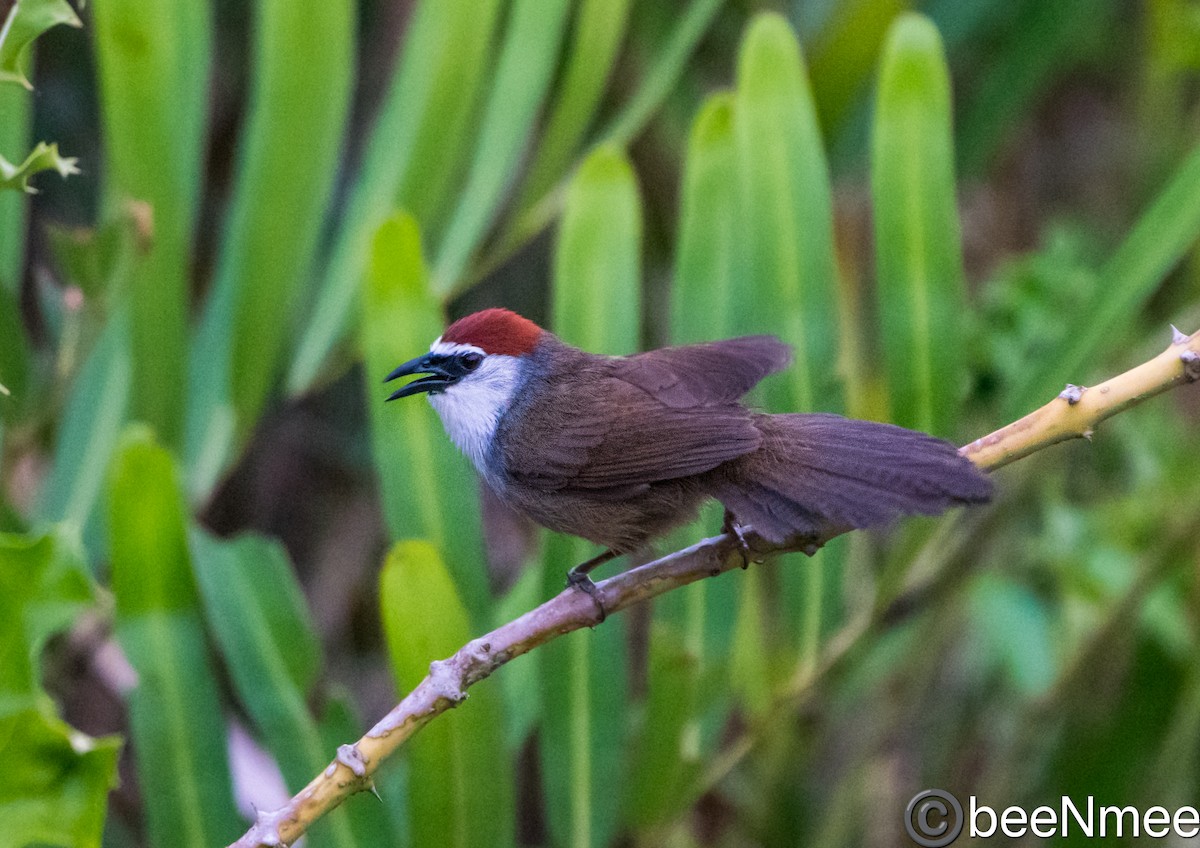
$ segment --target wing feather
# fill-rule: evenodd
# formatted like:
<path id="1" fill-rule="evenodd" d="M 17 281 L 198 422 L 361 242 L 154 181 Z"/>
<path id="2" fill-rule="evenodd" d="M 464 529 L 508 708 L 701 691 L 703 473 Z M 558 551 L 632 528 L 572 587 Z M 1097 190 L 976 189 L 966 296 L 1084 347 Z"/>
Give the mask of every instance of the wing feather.
<path id="1" fill-rule="evenodd" d="M 502 459 L 505 472 L 517 482 L 547 491 L 582 491 L 598 495 L 633 492 L 654 483 L 699 474 L 758 448 L 762 437 L 750 414 L 735 399 L 771 369 L 759 364 L 756 377 L 747 368 L 729 364 L 731 357 L 709 356 L 704 362 L 716 370 L 689 367 L 677 372 L 673 381 L 667 376 L 676 357 L 667 362 L 627 364 L 640 357 L 600 360 L 601 365 L 578 372 L 569 372 L 539 384 L 536 403 L 525 403 L 514 415 L 506 416 Z M 730 350 L 748 361 L 748 348 L 734 346 Z"/>
<path id="2" fill-rule="evenodd" d="M 665 348 L 614 360 L 614 375 L 652 395 L 665 406 L 681 409 L 735 402 L 766 376 L 785 368 L 791 361 L 791 348 L 773 336 L 749 336 L 720 341 L 677 347 Z"/>

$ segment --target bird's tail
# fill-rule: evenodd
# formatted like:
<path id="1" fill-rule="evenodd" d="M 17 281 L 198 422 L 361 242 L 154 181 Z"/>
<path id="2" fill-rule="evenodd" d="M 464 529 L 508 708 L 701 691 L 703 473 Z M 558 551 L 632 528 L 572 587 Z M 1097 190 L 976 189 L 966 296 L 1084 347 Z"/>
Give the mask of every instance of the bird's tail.
<path id="1" fill-rule="evenodd" d="M 751 525 L 758 534 L 774 543 L 831 529 L 879 527 L 904 514 L 937 514 L 955 505 L 985 502 L 991 497 L 991 480 L 949 443 L 923 433 L 888 424 L 849 419 L 829 414 L 757 415 L 756 423 L 764 437 L 759 449 L 717 469 L 709 480 L 710 493 L 742 522 Z"/>

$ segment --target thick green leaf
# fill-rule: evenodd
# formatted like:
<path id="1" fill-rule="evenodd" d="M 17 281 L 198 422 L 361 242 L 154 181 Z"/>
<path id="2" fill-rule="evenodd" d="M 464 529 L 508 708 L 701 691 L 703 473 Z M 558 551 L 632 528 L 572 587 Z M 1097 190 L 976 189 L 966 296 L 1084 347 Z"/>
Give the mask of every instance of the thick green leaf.
<path id="1" fill-rule="evenodd" d="M 365 357 L 364 382 L 376 468 L 382 490 L 384 515 L 392 538 L 419 537 L 433 541 L 445 554 L 459 593 L 478 626 L 486 620 L 488 593 L 479 520 L 478 485 L 468 460 L 453 447 L 431 405 L 422 396 L 384 403 L 391 390 L 383 385 L 384 377 L 399 364 L 423 353 L 444 329 L 443 315 L 438 299 L 429 291 L 417 224 L 410 215 L 397 215 L 384 223 L 376 235 L 364 300 L 362 342 Z"/>
<path id="2" fill-rule="evenodd" d="M 636 178 L 624 154 L 613 145 L 600 146 L 584 160 L 570 184 L 554 257 L 553 308 L 552 327 L 561 338 L 588 351 L 615 354 L 634 353 L 640 345 L 641 271 L 641 209 Z"/>
<path id="3" fill-rule="evenodd" d="M 408 30 L 402 57 L 398 62 L 357 175 L 321 281 L 316 300 L 301 337 L 287 379 L 288 392 L 303 392 L 315 382 L 329 355 L 355 322 L 355 312 L 375 233 L 400 198 L 412 203 L 404 207 L 431 218 L 442 208 L 475 128 L 470 120 L 485 76 L 501 5 L 500 0 L 443 0 L 418 3 Z"/>
<path id="4" fill-rule="evenodd" d="M 308 706 L 322 663 L 319 643 L 311 625 L 312 617 L 286 555 L 280 544 L 253 535 L 226 542 L 196 529 L 189 538 L 209 626 L 214 633 L 238 694 L 278 764 L 291 793 L 299 790 L 332 760 L 334 748 L 328 747 Z M 354 846 L 357 834 L 379 828 L 378 837 L 393 842 L 382 806 L 352 803 L 330 813 L 309 835 L 313 845 Z"/>
<path id="5" fill-rule="evenodd" d="M 913 13 L 902 15 L 890 29 L 881 64 L 872 149 L 872 183 L 879 307 L 882 329 L 882 360 L 887 377 L 893 423 L 943 436 L 952 435 L 965 382 L 962 326 L 967 317 L 962 256 L 955 190 L 949 76 L 939 34 L 929 19 Z"/>
<path id="6" fill-rule="evenodd" d="M 740 268 L 743 274 L 735 315 L 739 332 L 771 332 L 794 346 L 795 360 L 785 373 L 767 380 L 762 393 L 771 411 L 842 410 L 842 390 L 837 378 L 838 320 L 830 180 L 812 97 L 796 37 L 785 20 L 775 14 L 762 14 L 752 20 L 740 48 L 734 108 L 734 131 L 741 186 Z M 810 666 L 815 662 L 823 613 L 824 569 L 832 564 L 827 551 L 818 565 L 796 556 L 783 559 L 779 568 L 780 591 L 771 600 L 779 605 L 779 623 Z"/>
<path id="7" fill-rule="evenodd" d="M 636 746 L 640 763 L 634 769 L 640 787 L 629 794 L 632 820 L 648 824 L 668 818 L 689 800 L 690 777 L 699 759 L 711 753 L 712 735 L 699 732 L 702 711 L 711 710 L 720 722 L 732 701 L 728 686 L 722 686 L 717 704 L 701 702 L 701 680 L 720 669 L 727 669 L 739 596 L 745 581 L 733 578 L 698 582 L 656 602 L 650 652 L 651 676 L 645 719 Z M 711 96 L 698 114 L 691 131 L 684 168 L 679 237 L 671 302 L 672 343 L 691 343 L 736 336 L 735 316 L 744 278 L 739 275 L 737 248 L 738 171 L 733 126 L 733 94 L 725 92 Z M 680 547 L 715 533 L 720 524 L 721 508 L 714 503 L 698 521 L 673 536 L 669 548 Z M 640 776 L 647 772 L 659 776 L 655 792 L 647 792 Z"/>
<path id="8" fill-rule="evenodd" d="M 610 789 L 620 785 L 627 767 L 625 616 L 616 616 L 596 630 L 575 632 L 546 646 L 540 652 L 544 704 L 540 747 L 550 828 L 556 844 L 578 846 L 609 845 L 620 822 L 621 794 Z M 634 171 L 620 150 L 606 144 L 588 156 L 570 182 L 555 254 L 552 328 L 565 341 L 596 353 L 629 354 L 639 347 L 641 207 Z M 555 536 L 546 548 L 544 592 L 560 591 L 567 569 L 597 553 L 593 546 L 576 539 Z"/>
<path id="9" fill-rule="evenodd" d="M 395 206 L 413 212 L 431 243 L 441 231 L 464 176 L 465 167 L 479 128 L 476 121 L 489 77 L 497 34 L 505 4 L 499 0 L 445 0 L 437 3 L 422 3 L 416 14 L 435 18 L 420 43 L 411 44 L 413 62 L 429 50 L 433 85 L 421 106 L 423 115 L 409 149 L 401 153 L 408 161 L 396 194 Z M 396 143 L 388 138 L 387 150 L 396 151 Z"/>
<path id="10" fill-rule="evenodd" d="M 49 535 L 36 538 L 0 534 L 0 763 L 0 817 L 4 822 L 4 844 L 19 846 L 33 844 L 85 848 L 99 848 L 107 795 L 116 782 L 116 765 L 120 742 L 116 737 L 95 740 L 63 723 L 58 717 L 53 703 L 41 686 L 41 654 L 48 637 L 67 629 L 78 615 L 92 603 L 92 589 L 78 554 L 63 538 Z"/>
<path id="11" fill-rule="evenodd" d="M 410 828 L 413 845 L 501 848 L 515 843 L 515 822 L 511 756 L 503 746 L 504 728 L 500 691 L 493 681 L 486 681 L 471 690 L 469 700 L 458 709 L 437 718 L 408 743 Z M 381 575 L 380 603 L 389 652 L 399 691 L 408 692 L 428 674 L 430 662 L 450 656 L 474 635 L 452 578 L 432 544 L 415 542 L 399 542 L 390 552 Z"/>
<path id="12" fill-rule="evenodd" d="M 127 314 L 120 312 L 112 317 L 72 384 L 59 428 L 51 470 L 37 501 L 35 517 L 43 521 L 68 523 L 79 531 L 86 530 L 94 517 L 99 518 L 96 507 L 109 459 L 116 449 L 128 411 L 132 377 L 129 347 Z"/>
<path id="13" fill-rule="evenodd" d="M 575 11 L 571 41 L 565 64 L 537 151 L 532 160 L 517 209 L 523 210 L 546 194 L 563 175 L 589 129 L 615 63 L 628 23 L 631 0 L 581 0 Z"/>
<path id="14" fill-rule="evenodd" d="M 631 755 L 628 717 L 627 616 L 611 616 L 601 627 L 573 632 L 543 646 L 538 652 L 542 685 L 542 718 L 538 749 L 541 755 L 543 790 L 552 844 L 580 848 L 610 845 L 620 826 L 626 797 L 619 789 L 628 777 Z M 542 592 L 549 597 L 563 588 L 567 569 L 595 554 L 596 549 L 576 539 L 555 535 L 547 541 Z"/>
<path id="15" fill-rule="evenodd" d="M 734 334 L 733 318 L 738 296 L 737 236 L 738 172 L 733 127 L 733 96 L 727 92 L 711 96 L 701 110 L 692 129 L 684 168 L 678 248 L 676 253 L 671 315 L 673 343 L 689 343 L 724 338 Z"/>
<path id="16" fill-rule="evenodd" d="M 281 0 L 262 0 L 257 6 L 253 82 L 232 204 L 216 269 L 214 286 L 190 361 L 189 458 L 205 452 L 199 447 L 211 443 L 214 426 L 228 435 L 225 409 L 231 401 L 241 439 L 251 430 L 278 377 L 281 355 L 301 287 L 306 282 L 327 215 L 350 101 L 354 63 L 354 3 L 340 0 L 311 5 Z M 304 155 L 284 154 L 293 148 Z"/>
<path id="17" fill-rule="evenodd" d="M 116 637 L 138 676 L 138 684 L 128 695 L 132 737 L 150 839 L 155 844 L 199 847 L 230 843 L 238 829 L 225 746 L 225 729 L 213 665 L 208 652 L 201 606 L 185 537 L 186 514 L 177 472 L 171 457 L 141 426 L 127 430 L 111 470 L 108 505 L 112 587 L 116 598 Z"/>
<path id="18" fill-rule="evenodd" d="M 1032 365 L 1023 384 L 1009 394 L 1010 402 L 1007 415 L 1014 417 L 1028 412 L 1029 407 L 1053 396 L 1067 380 L 1083 382 L 1101 369 L 1092 359 L 1104 350 L 1114 336 L 1144 305 L 1160 284 L 1163 277 L 1192 249 L 1200 235 L 1200 146 L 1191 151 L 1102 268 L 1091 301 L 1079 313 L 1068 317 L 1072 329 L 1062 350 Z"/>
<path id="19" fill-rule="evenodd" d="M 745 295 L 738 310 L 739 330 L 771 332 L 795 346 L 795 362 L 787 374 L 768 383 L 767 400 L 773 411 L 839 410 L 842 396 L 834 373 L 838 346 L 830 181 L 811 94 L 796 38 L 784 18 L 766 13 L 752 20 L 740 49 L 734 111 L 734 129 L 742 190 L 741 232 Z"/>
<path id="20" fill-rule="evenodd" d="M 77 159 L 70 157 L 63 157 L 59 154 L 57 144 L 47 144 L 41 141 L 18 165 L 10 162 L 0 154 L 0 190 L 8 189 L 31 194 L 37 192 L 29 182 L 30 178 L 42 171 L 55 171 L 64 177 L 79 173 L 76 163 Z"/>
<path id="21" fill-rule="evenodd" d="M 106 155 L 107 197 L 111 206 L 131 198 L 149 203 L 152 215 L 152 235 L 145 260 L 137 265 L 130 287 L 134 415 L 151 424 L 168 444 L 178 444 L 182 438 L 186 376 L 185 354 L 192 241 L 197 214 L 207 105 L 211 43 L 209 0 L 178 3 L 171 0 L 106 0 L 94 9 L 95 39 Z"/>
<path id="22" fill-rule="evenodd" d="M 675 628 L 656 622 L 650 633 L 651 649 L 647 685 L 648 689 L 644 723 L 636 745 L 626 795 L 630 821 L 636 827 L 644 828 L 672 818 L 682 811 L 688 798 L 687 789 L 699 772 L 701 766 L 697 712 L 699 658 L 688 648 L 684 635 Z"/>
<path id="23" fill-rule="evenodd" d="M 510 185 L 548 89 L 557 63 L 570 4 L 568 0 L 513 0 L 504 40 L 496 65 L 493 82 L 478 129 L 478 139 L 466 182 L 434 261 L 433 289 L 444 296 L 460 283 L 470 261 L 490 227 Z"/>
<path id="24" fill-rule="evenodd" d="M 33 89 L 27 77 L 28 59 L 28 48 L 36 38 L 53 26 L 63 24 L 75 27 L 82 27 L 82 23 L 66 0 L 16 0 L 7 12 L 6 20 L 0 21 L 0 85 L 7 83 L 16 83 L 28 89 Z"/>

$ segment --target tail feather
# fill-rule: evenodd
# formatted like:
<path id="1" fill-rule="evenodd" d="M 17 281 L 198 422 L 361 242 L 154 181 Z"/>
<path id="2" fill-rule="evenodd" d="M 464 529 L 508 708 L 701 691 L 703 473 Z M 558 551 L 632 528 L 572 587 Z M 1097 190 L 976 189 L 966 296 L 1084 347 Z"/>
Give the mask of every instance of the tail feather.
<path id="1" fill-rule="evenodd" d="M 715 470 L 710 480 L 710 492 L 741 521 L 752 525 L 759 534 L 776 542 L 837 527 L 865 528 L 883 526 L 905 514 L 938 514 L 955 505 L 988 501 L 992 488 L 990 479 L 948 443 L 928 435 L 887 424 L 855 420 L 827 414 L 758 415 L 755 422 L 764 436 L 761 448 Z"/>

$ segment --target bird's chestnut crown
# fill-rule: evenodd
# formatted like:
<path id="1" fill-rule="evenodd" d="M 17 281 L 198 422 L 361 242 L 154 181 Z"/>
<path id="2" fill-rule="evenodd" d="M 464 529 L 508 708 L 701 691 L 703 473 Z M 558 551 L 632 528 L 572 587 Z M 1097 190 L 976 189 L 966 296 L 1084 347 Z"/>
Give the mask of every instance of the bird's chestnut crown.
<path id="1" fill-rule="evenodd" d="M 466 316 L 452 323 L 440 337 L 433 342 L 429 353 L 400 365 L 386 377 L 385 382 L 404 376 L 423 374 L 427 375 L 408 383 L 389 396 L 390 400 L 425 392 L 434 395 L 440 394 L 479 368 L 487 357 L 520 357 L 532 351 L 544 332 L 533 322 L 507 309 L 490 308 Z"/>

